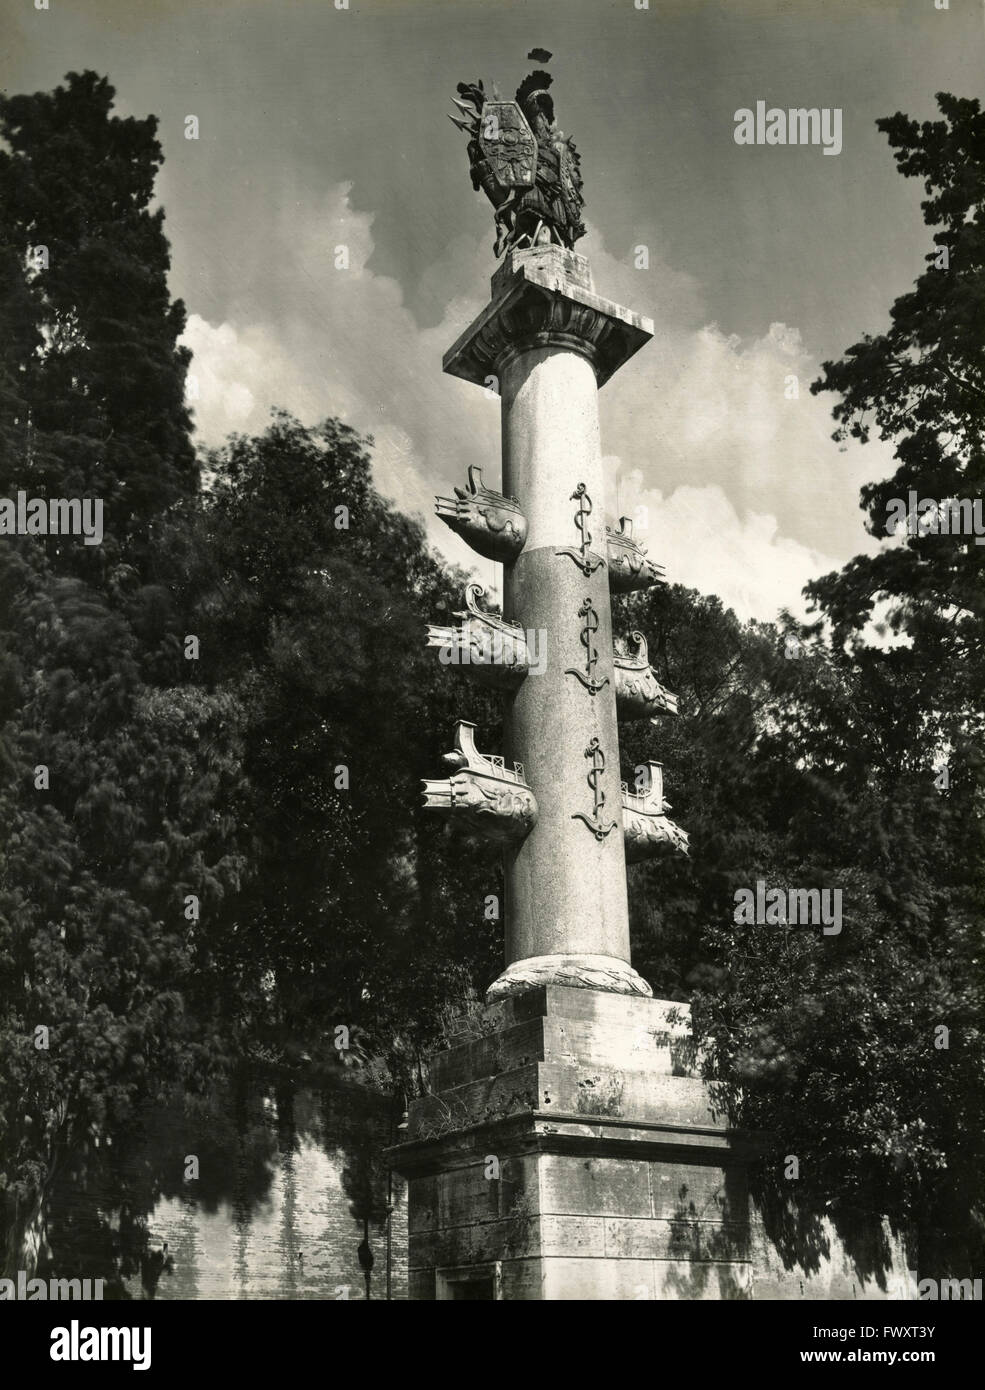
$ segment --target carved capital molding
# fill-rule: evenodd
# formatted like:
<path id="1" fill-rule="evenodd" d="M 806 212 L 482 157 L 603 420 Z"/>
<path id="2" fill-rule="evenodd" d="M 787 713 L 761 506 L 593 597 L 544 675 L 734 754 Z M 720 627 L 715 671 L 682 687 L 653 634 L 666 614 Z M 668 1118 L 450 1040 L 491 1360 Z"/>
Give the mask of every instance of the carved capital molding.
<path id="1" fill-rule="evenodd" d="M 651 321 L 603 298 L 565 274 L 563 263 L 532 258 L 517 262 L 511 278 L 498 282 L 494 299 L 445 355 L 444 371 L 482 385 L 490 375 L 501 376 L 504 366 L 518 353 L 541 347 L 552 347 L 580 353 L 592 363 L 599 387 L 652 336 L 653 328 Z"/>
<path id="2" fill-rule="evenodd" d="M 500 376 L 515 357 L 536 348 L 553 347 L 579 353 L 591 363 L 598 377 L 603 373 L 608 362 L 618 355 L 622 339 L 622 325 L 603 312 L 557 293 L 544 289 L 504 308 L 489 320 L 472 345 L 476 365 L 485 365 L 488 372 Z"/>

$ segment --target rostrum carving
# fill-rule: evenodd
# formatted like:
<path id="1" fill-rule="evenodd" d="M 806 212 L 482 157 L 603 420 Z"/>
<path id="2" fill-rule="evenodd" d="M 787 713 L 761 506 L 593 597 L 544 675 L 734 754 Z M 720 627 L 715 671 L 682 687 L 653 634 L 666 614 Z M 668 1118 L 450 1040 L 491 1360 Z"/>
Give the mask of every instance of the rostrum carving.
<path id="1" fill-rule="evenodd" d="M 424 804 L 426 808 L 450 811 L 468 821 L 472 829 L 492 840 L 502 842 L 522 840 L 537 821 L 538 810 L 536 799 L 524 780 L 524 768 L 517 762 L 508 767 L 502 757 L 477 752 L 474 740 L 475 725 L 467 721 L 457 721 L 455 728 L 454 750 L 442 758 L 452 774 L 447 780 L 424 780 Z"/>
<path id="2" fill-rule="evenodd" d="M 469 466 L 466 489 L 455 487 L 455 498 L 436 496 L 436 514 L 479 554 L 486 558 L 507 563 L 513 561 L 523 548 L 527 534 L 527 521 L 521 510 L 519 500 L 488 488 L 482 482 L 479 466 Z"/>
<path id="3" fill-rule="evenodd" d="M 661 685 L 648 661 L 648 646 L 643 633 L 634 630 L 630 639 L 638 646 L 635 655 L 624 654 L 617 651 L 614 656 L 617 708 L 618 718 L 628 721 L 650 717 L 652 723 L 658 723 L 661 715 L 678 713 L 678 697 Z"/>
<path id="4" fill-rule="evenodd" d="M 442 660 L 449 665 L 460 667 L 465 674 L 487 686 L 502 690 L 516 689 L 527 675 L 530 667 L 530 655 L 524 630 L 518 625 L 497 615 L 483 612 L 475 601 L 486 593 L 480 584 L 472 583 L 467 586 L 465 595 L 466 611 L 456 612 L 454 616 L 463 620 L 457 627 L 428 625 L 428 647 L 440 649 Z"/>
<path id="5" fill-rule="evenodd" d="M 650 587 L 655 584 L 666 582 L 664 567 L 649 559 L 645 548 L 633 538 L 633 520 L 628 517 L 621 517 L 618 529 L 606 528 L 610 591 L 616 593 L 622 593 Z"/>
<path id="6" fill-rule="evenodd" d="M 627 863 L 635 863 L 668 851 L 688 852 L 689 842 L 687 834 L 669 819 L 666 814 L 670 807 L 663 797 L 663 773 L 661 763 L 650 760 L 648 764 L 648 784 L 646 790 L 640 793 L 630 792 L 626 783 L 622 783 L 622 809 L 625 852 Z"/>

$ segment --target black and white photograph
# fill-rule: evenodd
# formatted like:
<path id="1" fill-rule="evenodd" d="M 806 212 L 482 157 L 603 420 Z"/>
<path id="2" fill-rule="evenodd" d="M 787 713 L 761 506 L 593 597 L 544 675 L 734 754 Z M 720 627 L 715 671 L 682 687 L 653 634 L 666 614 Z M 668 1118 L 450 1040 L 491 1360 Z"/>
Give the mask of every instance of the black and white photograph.
<path id="1" fill-rule="evenodd" d="M 945 1340 L 976 1317 L 985 1263 L 985 4 L 967 0 L 0 0 L 0 1300 L 5 1333 L 35 1326 L 25 1373 L 66 1362 L 181 1375 L 198 1303 L 255 1339 L 291 1325 L 258 1304 L 472 1301 L 647 1303 L 644 1328 L 691 1344 L 787 1325 L 790 1342 L 757 1346 L 762 1365 L 948 1363 Z M 342 1336 L 344 1309 L 308 1323 L 304 1337 Z M 367 1309 L 351 1335 L 388 1325 Z"/>

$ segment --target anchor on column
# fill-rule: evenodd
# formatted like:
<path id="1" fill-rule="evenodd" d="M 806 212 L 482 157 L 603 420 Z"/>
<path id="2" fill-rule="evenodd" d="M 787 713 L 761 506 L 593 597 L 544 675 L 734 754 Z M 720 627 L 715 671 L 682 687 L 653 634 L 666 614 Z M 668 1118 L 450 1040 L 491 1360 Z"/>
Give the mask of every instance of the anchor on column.
<path id="1" fill-rule="evenodd" d="M 593 813 L 590 818 L 585 812 L 574 812 L 571 818 L 582 820 L 598 841 L 603 840 L 615 826 L 615 821 L 605 822 L 601 816 L 607 796 L 598 784 L 605 769 L 605 755 L 597 737 L 593 737 L 585 751 L 585 757 L 591 761 L 591 768 L 586 778 L 593 795 Z"/>
<path id="2" fill-rule="evenodd" d="M 584 482 L 579 482 L 569 500 L 578 502 L 578 510 L 574 516 L 574 523 L 581 535 L 581 544 L 577 547 L 565 547 L 556 551 L 555 554 L 569 556 L 588 578 L 597 569 L 605 564 L 604 559 L 591 550 L 592 534 L 587 528 L 586 522 L 593 509 L 593 504 Z"/>
<path id="3" fill-rule="evenodd" d="M 584 620 L 580 640 L 586 649 L 584 673 L 576 668 L 566 668 L 565 674 L 575 675 L 592 697 L 596 696 L 609 682 L 608 676 L 599 680 L 593 672 L 599 658 L 598 650 L 592 640 L 599 627 L 599 617 L 590 596 L 585 598 L 584 602 L 578 610 L 578 616 Z"/>

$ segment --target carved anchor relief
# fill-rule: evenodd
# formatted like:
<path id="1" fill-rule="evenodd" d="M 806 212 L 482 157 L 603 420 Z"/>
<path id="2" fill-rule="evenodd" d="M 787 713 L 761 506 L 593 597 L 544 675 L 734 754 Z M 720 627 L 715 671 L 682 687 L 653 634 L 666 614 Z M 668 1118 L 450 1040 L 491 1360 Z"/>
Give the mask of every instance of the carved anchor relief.
<path id="1" fill-rule="evenodd" d="M 592 637 L 599 629 L 599 616 L 588 596 L 578 611 L 578 616 L 584 619 L 584 625 L 579 639 L 586 648 L 585 673 L 575 668 L 566 668 L 565 674 L 572 674 L 579 680 L 593 697 L 610 682 L 607 676 L 598 681 L 594 675 L 593 669 L 599 658 L 598 650 L 591 641 Z"/>
<path id="2" fill-rule="evenodd" d="M 591 550 L 592 534 L 586 528 L 586 520 L 593 510 L 592 500 L 586 489 L 584 482 L 578 484 L 570 499 L 578 502 L 579 508 L 574 517 L 574 523 L 581 535 L 581 543 L 579 547 L 566 547 L 555 552 L 558 555 L 569 555 L 588 578 L 597 569 L 604 565 L 605 561 Z"/>
<path id="3" fill-rule="evenodd" d="M 592 766 L 586 778 L 593 793 L 594 805 L 592 818 L 582 812 L 574 813 L 571 818 L 583 820 L 599 842 L 614 828 L 615 822 L 604 823 L 601 819 L 601 813 L 606 800 L 605 794 L 598 784 L 605 769 L 605 756 L 597 737 L 593 737 L 585 751 L 585 757 L 591 760 Z"/>

